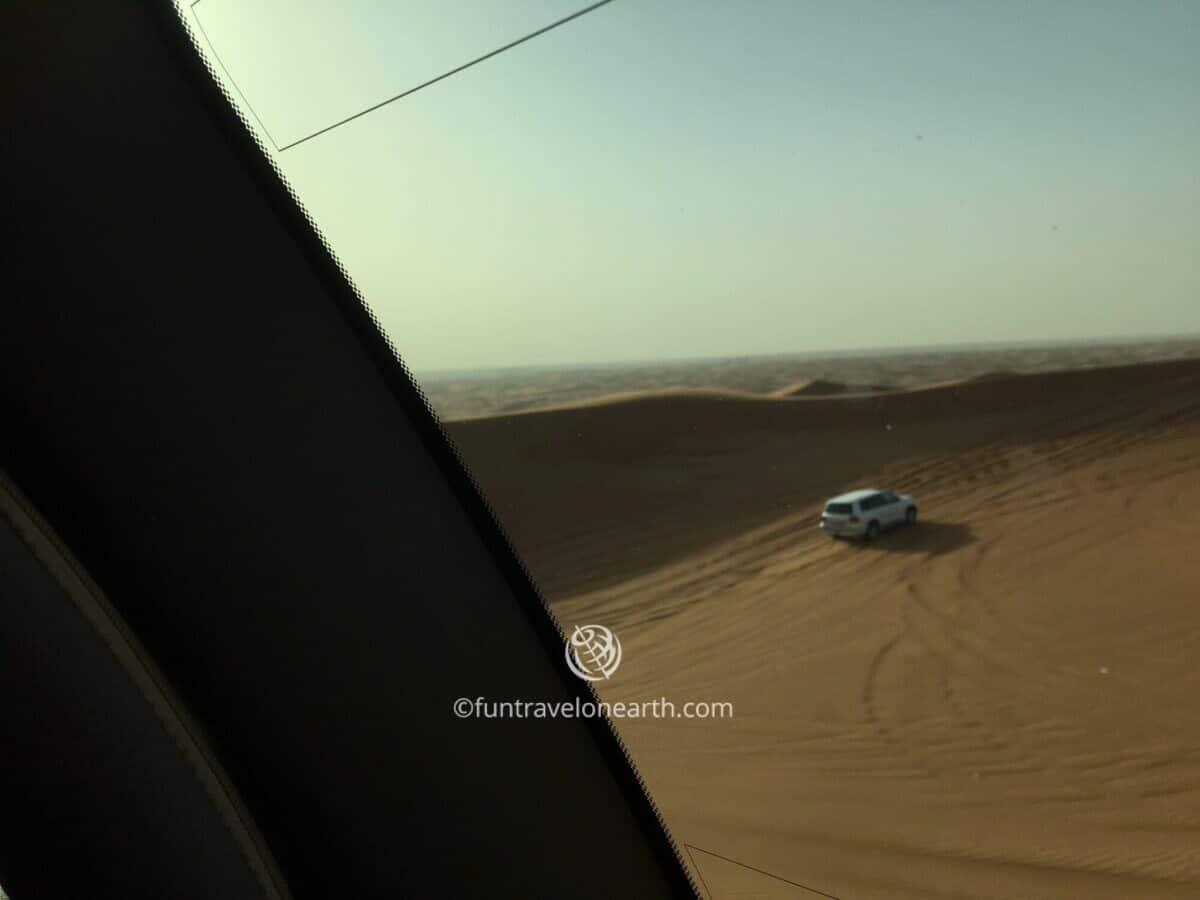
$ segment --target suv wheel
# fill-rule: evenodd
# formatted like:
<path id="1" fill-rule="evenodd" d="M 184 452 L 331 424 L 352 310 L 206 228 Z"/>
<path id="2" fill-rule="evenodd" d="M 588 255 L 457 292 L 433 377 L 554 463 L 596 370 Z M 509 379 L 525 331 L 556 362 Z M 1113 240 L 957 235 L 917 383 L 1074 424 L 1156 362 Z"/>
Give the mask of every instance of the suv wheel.
<path id="1" fill-rule="evenodd" d="M 874 540 L 879 535 L 880 527 L 877 521 L 871 521 L 868 525 L 865 534 L 865 540 L 869 542 Z"/>

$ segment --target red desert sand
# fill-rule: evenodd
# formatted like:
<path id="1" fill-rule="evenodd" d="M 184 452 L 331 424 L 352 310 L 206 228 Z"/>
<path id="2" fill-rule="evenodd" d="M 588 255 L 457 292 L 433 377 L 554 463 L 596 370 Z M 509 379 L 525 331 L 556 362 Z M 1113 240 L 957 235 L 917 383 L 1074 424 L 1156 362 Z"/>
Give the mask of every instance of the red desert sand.
<path id="1" fill-rule="evenodd" d="M 1200 359 L 1029 375 L 1003 374 L 906 391 L 871 393 L 799 390 L 794 397 L 691 391 L 649 393 L 544 410 L 451 422 L 448 427 L 564 627 L 595 622 L 613 628 L 625 646 L 622 667 L 598 689 L 605 700 L 730 701 L 733 720 L 621 720 L 616 723 L 679 845 L 712 898 L 917 898 L 1200 898 Z M 888 487 L 918 496 L 922 522 L 865 546 L 831 541 L 814 527 L 824 498 L 858 485 Z"/>

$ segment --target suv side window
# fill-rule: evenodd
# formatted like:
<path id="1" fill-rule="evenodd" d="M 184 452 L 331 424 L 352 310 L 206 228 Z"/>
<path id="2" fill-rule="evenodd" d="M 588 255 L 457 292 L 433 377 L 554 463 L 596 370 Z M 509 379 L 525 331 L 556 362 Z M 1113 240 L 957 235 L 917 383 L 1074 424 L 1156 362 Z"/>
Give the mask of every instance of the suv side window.
<path id="1" fill-rule="evenodd" d="M 866 498 L 860 502 L 860 507 L 864 512 L 873 510 L 879 506 L 880 495 L 876 494 Z"/>

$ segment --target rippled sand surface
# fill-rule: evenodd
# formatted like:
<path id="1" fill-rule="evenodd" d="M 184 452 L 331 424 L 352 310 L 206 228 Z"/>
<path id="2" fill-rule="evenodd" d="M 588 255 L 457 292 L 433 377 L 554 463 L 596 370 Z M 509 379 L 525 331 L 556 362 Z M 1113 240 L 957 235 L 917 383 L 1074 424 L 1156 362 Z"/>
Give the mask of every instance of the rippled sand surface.
<path id="1" fill-rule="evenodd" d="M 595 621 L 615 629 L 624 644 L 624 662 L 601 692 L 606 699 L 728 700 L 735 705 L 733 720 L 622 720 L 618 726 L 676 838 L 711 897 L 906 898 L 1195 898 L 1200 885 L 1200 360 L 1027 374 L 996 373 L 887 392 L 664 390 L 451 423 L 450 430 L 565 626 Z M 829 541 L 813 527 L 823 498 L 865 484 L 917 494 L 922 520 L 866 546 Z"/>

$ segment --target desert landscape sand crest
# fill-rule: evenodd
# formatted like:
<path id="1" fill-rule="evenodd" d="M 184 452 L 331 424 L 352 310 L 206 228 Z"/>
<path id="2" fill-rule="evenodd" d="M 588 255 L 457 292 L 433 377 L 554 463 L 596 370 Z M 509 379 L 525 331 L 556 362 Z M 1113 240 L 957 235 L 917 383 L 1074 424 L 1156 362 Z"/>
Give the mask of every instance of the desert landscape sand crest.
<path id="1" fill-rule="evenodd" d="M 788 398 L 691 391 L 661 393 L 449 423 L 449 429 L 564 625 L 595 620 L 616 629 L 626 647 L 623 667 L 600 691 L 606 699 L 728 700 L 736 704 L 734 720 L 623 720 L 618 726 L 676 838 L 842 898 L 1200 897 L 1200 360 L 980 379 L 889 393 Z M 868 482 L 918 494 L 924 522 L 866 547 L 830 542 L 813 529 L 822 499 Z M 713 897 L 812 897 L 796 887 L 703 854 L 693 860 Z"/>

